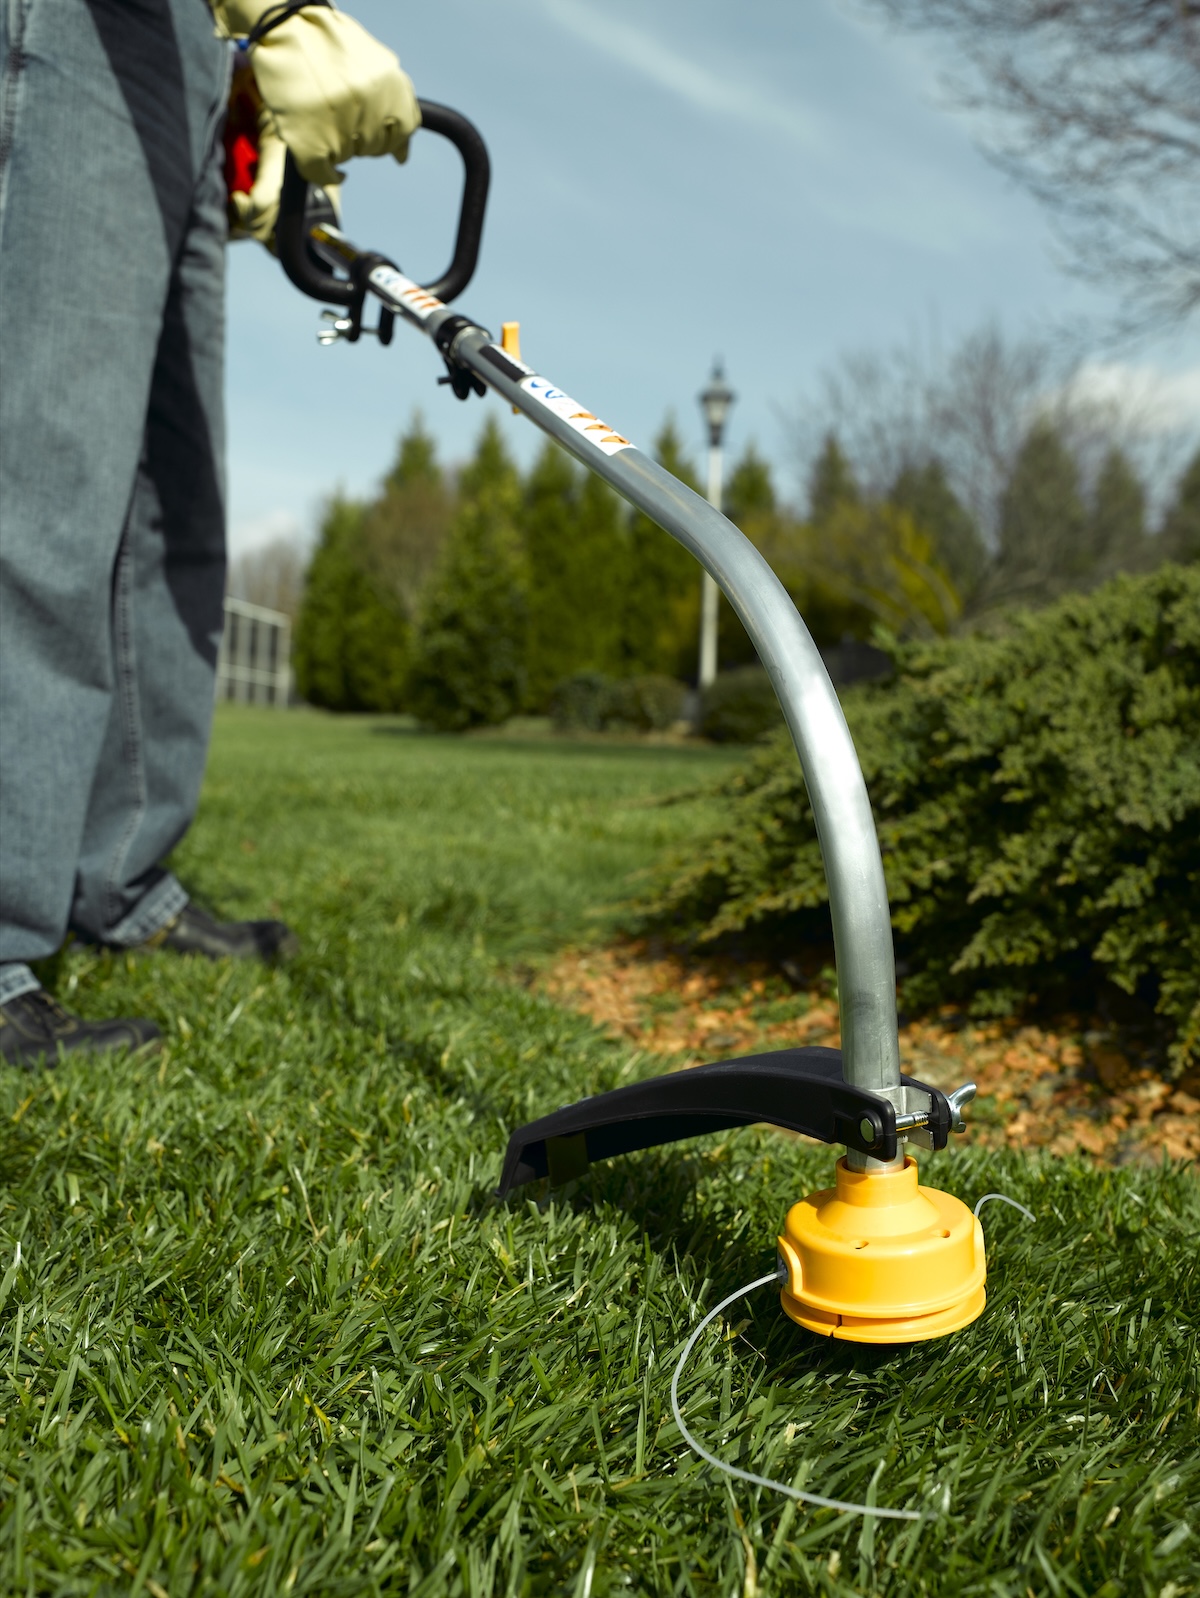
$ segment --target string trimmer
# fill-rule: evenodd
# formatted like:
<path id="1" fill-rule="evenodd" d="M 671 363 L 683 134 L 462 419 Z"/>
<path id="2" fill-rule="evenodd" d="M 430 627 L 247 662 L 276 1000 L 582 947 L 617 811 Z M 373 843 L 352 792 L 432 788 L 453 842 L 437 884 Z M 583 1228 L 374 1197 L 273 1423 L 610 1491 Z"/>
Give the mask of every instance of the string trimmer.
<path id="1" fill-rule="evenodd" d="M 906 1143 L 940 1151 L 964 1126 L 961 1112 L 976 1090 L 970 1083 L 949 1094 L 900 1072 L 892 933 L 882 863 L 868 795 L 840 703 L 815 645 L 788 594 L 759 551 L 735 526 L 598 416 L 520 358 L 516 324 L 507 324 L 499 342 L 480 322 L 448 306 L 469 284 L 478 256 L 489 178 L 487 149 L 471 123 L 444 107 L 421 102 L 424 128 L 451 139 L 464 159 L 465 183 L 452 264 L 436 282 L 418 285 L 382 254 L 357 248 L 317 207 L 289 155 L 276 242 L 282 263 L 294 285 L 328 306 L 322 342 L 355 341 L 369 331 L 388 343 L 397 319 L 431 339 L 445 365 L 444 381 L 460 399 L 492 390 L 687 548 L 715 579 L 749 634 L 778 696 L 806 780 L 827 874 L 841 1010 L 841 1049 L 795 1048 L 712 1064 L 633 1084 L 555 1111 L 511 1134 L 499 1194 L 541 1177 L 558 1184 L 581 1174 L 590 1162 L 731 1127 L 766 1122 L 843 1148 L 832 1187 L 809 1195 L 791 1207 L 778 1243 L 782 1307 L 792 1319 L 815 1333 L 861 1342 L 896 1343 L 939 1337 L 970 1324 L 985 1308 L 985 1253 L 981 1223 L 958 1198 L 922 1185 Z M 363 324 L 368 301 L 380 307 L 374 328 Z"/>

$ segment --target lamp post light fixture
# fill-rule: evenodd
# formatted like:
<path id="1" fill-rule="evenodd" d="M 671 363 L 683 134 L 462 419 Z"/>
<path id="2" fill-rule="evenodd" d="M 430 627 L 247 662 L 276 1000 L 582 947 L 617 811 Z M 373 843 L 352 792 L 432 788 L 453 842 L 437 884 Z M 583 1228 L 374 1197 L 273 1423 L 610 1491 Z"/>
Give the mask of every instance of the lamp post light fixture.
<path id="1" fill-rule="evenodd" d="M 723 469 L 723 434 L 728 415 L 736 397 L 725 380 L 722 360 L 716 357 L 707 386 L 698 397 L 708 429 L 709 443 L 707 463 L 707 500 L 719 513 L 722 509 Z M 717 653 L 719 588 L 706 570 L 702 576 L 702 596 L 698 685 L 702 691 L 712 684 L 717 674 Z"/>

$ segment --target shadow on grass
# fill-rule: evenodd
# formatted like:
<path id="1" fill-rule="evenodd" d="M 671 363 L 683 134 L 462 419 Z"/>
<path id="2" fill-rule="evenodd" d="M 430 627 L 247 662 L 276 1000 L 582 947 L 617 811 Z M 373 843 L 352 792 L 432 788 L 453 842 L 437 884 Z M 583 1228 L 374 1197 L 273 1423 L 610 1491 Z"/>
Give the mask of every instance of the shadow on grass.
<path id="1" fill-rule="evenodd" d="M 704 1189 L 716 1174 L 691 1150 L 652 1153 L 596 1164 L 583 1177 L 552 1190 L 543 1179 L 513 1190 L 505 1201 L 497 1198 L 493 1188 L 479 1190 L 479 1212 L 534 1200 L 541 1208 L 550 1201 L 583 1217 L 604 1207 L 619 1210 L 636 1223 L 644 1240 L 679 1282 L 681 1311 L 689 1282 L 702 1284 L 703 1314 L 737 1288 L 771 1270 L 775 1257 L 774 1229 L 768 1218 L 748 1217 L 746 1212 L 715 1214 L 704 1208 Z M 770 1381 L 792 1381 L 817 1373 L 830 1380 L 878 1378 L 894 1396 L 898 1385 L 897 1370 L 920 1345 L 873 1345 L 823 1337 L 791 1322 L 781 1309 L 778 1289 L 764 1285 L 729 1307 L 723 1320 L 742 1329 L 738 1334 L 769 1369 Z M 832 1170 L 799 1184 L 796 1198 L 832 1180 Z"/>

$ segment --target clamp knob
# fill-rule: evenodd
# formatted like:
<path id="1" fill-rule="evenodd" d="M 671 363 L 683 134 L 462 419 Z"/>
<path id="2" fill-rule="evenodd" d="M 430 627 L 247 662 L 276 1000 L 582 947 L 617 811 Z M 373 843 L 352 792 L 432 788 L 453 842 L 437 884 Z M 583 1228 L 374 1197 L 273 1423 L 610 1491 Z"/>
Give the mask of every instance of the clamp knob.
<path id="1" fill-rule="evenodd" d="M 966 1123 L 962 1113 L 964 1106 L 975 1098 L 977 1090 L 975 1082 L 965 1084 L 947 1095 L 947 1101 L 951 1114 L 950 1128 L 953 1132 L 962 1133 L 966 1131 Z"/>

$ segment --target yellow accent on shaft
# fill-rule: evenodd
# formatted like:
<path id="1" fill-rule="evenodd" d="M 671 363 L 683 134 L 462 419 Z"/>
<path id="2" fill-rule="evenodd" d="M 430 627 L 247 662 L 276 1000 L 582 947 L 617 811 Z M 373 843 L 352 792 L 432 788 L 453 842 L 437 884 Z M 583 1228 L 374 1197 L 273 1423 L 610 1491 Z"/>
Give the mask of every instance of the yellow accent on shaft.
<path id="1" fill-rule="evenodd" d="M 780 1298 L 789 1317 L 816 1333 L 859 1342 L 894 1343 L 932 1339 L 960 1329 L 979 1317 L 985 1305 L 986 1265 L 982 1227 L 965 1204 L 951 1195 L 919 1186 L 916 1164 L 910 1157 L 898 1171 L 851 1172 L 844 1159 L 837 1162 L 835 1187 L 812 1194 L 791 1207 L 778 1245 L 789 1276 Z"/>
<path id="2" fill-rule="evenodd" d="M 520 323 L 516 321 L 502 322 L 501 335 L 501 348 L 508 354 L 518 361 L 522 359 L 520 351 Z M 511 406 L 513 414 L 521 414 L 519 406 Z"/>

